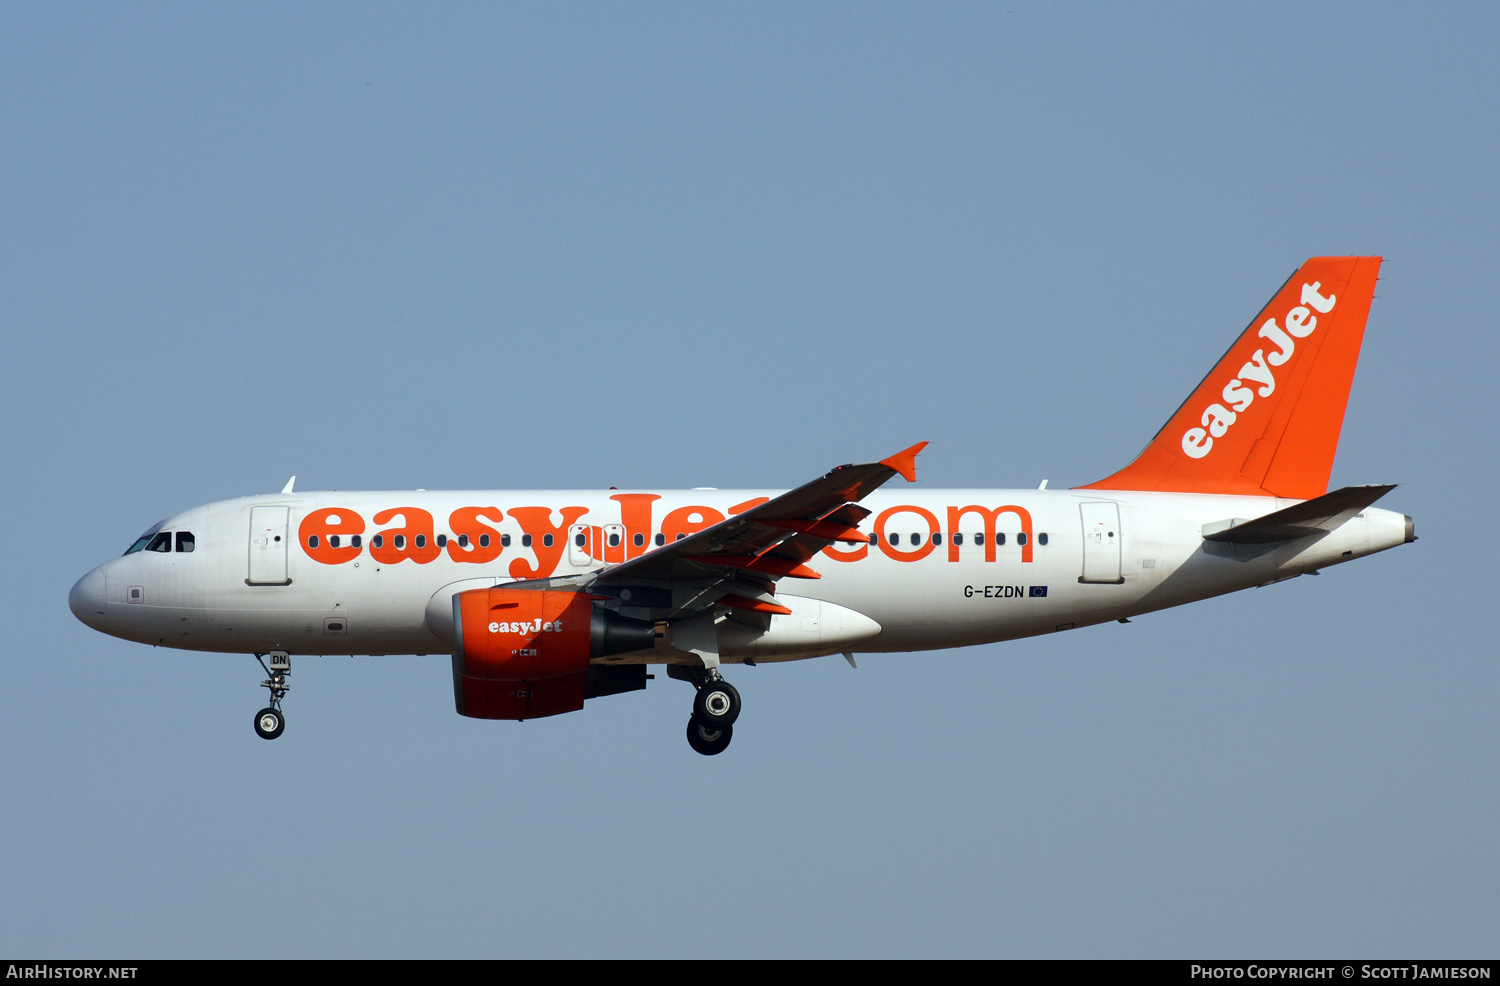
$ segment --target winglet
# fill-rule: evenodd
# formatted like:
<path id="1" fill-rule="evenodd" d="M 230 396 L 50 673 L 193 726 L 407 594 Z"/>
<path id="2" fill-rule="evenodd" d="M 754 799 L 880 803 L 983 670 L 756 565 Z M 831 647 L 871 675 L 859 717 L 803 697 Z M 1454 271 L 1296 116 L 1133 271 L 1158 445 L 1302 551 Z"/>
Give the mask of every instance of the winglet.
<path id="1" fill-rule="evenodd" d="M 915 457 L 929 444 L 926 440 L 916 444 L 881 461 L 881 464 L 887 466 L 895 471 L 909 482 L 916 482 L 915 463 Z"/>
<path id="2" fill-rule="evenodd" d="M 294 491 L 294 485 L 297 477 L 294 474 L 289 480 L 281 492 L 284 494 L 292 494 Z"/>

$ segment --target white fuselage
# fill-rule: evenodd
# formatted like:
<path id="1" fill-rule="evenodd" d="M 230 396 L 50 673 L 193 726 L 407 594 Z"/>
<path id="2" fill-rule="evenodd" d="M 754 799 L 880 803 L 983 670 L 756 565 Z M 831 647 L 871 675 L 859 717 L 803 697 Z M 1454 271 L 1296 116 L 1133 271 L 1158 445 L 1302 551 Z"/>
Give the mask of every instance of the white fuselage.
<path id="1" fill-rule="evenodd" d="M 319 492 L 249 497 L 194 507 L 152 529 L 173 535 L 169 550 L 136 550 L 94 569 L 74 587 L 69 604 L 86 624 L 117 637 L 162 646 L 215 652 L 367 655 L 447 653 L 452 650 L 451 594 L 511 580 L 592 572 L 703 527 L 776 491 L 694 491 L 652 494 L 612 491 L 432 492 Z M 873 513 L 860 529 L 879 536 L 879 545 L 834 544 L 808 562 L 821 579 L 782 578 L 775 596 L 794 613 L 771 617 L 771 633 L 736 627 L 720 631 L 724 660 L 791 659 L 848 651 L 913 651 L 978 644 L 1100 623 L 1304 574 L 1401 544 L 1410 538 L 1410 520 L 1399 513 L 1370 507 L 1328 535 L 1262 546 L 1232 545 L 1203 540 L 1206 533 L 1298 502 L 1261 497 L 1081 490 L 924 490 L 874 492 L 862 502 Z M 658 653 L 637 653 L 635 661 L 681 661 L 669 638 Z M 339 510 L 340 529 L 311 522 L 317 511 Z M 355 551 L 350 516 L 364 522 Z M 330 529 L 339 533 L 337 557 L 330 557 Z M 179 550 L 181 533 L 191 534 L 192 551 Z"/>

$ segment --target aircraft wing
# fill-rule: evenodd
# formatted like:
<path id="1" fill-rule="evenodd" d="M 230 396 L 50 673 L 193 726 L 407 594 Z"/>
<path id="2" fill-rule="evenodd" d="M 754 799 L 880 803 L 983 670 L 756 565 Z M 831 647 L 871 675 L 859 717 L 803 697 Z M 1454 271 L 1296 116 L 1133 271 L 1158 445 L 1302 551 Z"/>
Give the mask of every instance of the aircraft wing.
<path id="1" fill-rule="evenodd" d="M 774 602 L 769 595 L 772 584 L 783 577 L 819 579 L 820 575 L 807 564 L 821 550 L 832 542 L 868 543 L 869 536 L 858 531 L 856 526 L 871 513 L 857 502 L 898 474 L 910 481 L 915 481 L 915 457 L 928 443 L 922 442 L 878 462 L 839 466 L 823 476 L 696 533 L 599 572 L 588 584 L 599 589 L 623 583 L 728 582 L 740 594 L 719 599 L 727 605 L 762 612 L 790 612 Z"/>

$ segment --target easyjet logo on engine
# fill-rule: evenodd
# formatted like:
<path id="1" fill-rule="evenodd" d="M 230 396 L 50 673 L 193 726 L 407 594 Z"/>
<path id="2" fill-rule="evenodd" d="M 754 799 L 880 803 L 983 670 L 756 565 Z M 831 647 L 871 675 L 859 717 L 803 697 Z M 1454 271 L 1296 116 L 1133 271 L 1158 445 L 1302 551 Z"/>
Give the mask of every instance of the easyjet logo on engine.
<path id="1" fill-rule="evenodd" d="M 491 622 L 488 626 L 489 633 L 501 633 L 534 634 L 540 632 L 563 632 L 563 621 L 547 622 L 538 619 L 533 621 L 511 622 Z"/>
<path id="2" fill-rule="evenodd" d="M 1202 426 L 1188 429 L 1182 436 L 1181 447 L 1184 453 L 1195 460 L 1209 455 L 1216 438 L 1222 438 L 1254 401 L 1256 396 L 1268 399 L 1277 387 L 1272 368 L 1284 366 L 1295 355 L 1296 340 L 1308 338 L 1317 327 L 1317 314 L 1327 315 L 1337 302 L 1337 296 L 1320 294 L 1321 281 L 1302 284 L 1299 304 L 1284 315 L 1285 328 L 1277 324 L 1276 318 L 1270 318 L 1260 327 L 1257 336 L 1275 344 L 1277 349 L 1268 354 L 1259 348 L 1240 369 L 1237 377 L 1229 381 L 1221 393 L 1223 403 L 1214 402 L 1203 411 L 1200 421 Z"/>

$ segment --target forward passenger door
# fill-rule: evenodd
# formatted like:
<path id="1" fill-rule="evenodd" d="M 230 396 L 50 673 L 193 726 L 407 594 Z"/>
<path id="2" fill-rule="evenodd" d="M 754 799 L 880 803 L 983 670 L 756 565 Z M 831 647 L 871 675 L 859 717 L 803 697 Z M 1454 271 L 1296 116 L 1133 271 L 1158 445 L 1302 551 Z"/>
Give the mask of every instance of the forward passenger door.
<path id="1" fill-rule="evenodd" d="M 249 555 L 247 585 L 290 585 L 288 575 L 287 533 L 289 506 L 258 506 L 250 508 Z"/>

